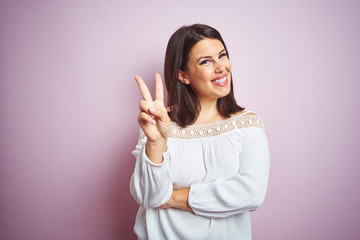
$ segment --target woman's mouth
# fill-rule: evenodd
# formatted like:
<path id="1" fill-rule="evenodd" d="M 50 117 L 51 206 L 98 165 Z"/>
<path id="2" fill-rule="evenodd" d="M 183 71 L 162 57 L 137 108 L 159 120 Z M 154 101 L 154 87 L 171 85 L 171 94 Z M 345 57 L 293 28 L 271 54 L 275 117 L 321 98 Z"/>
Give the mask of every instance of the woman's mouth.
<path id="1" fill-rule="evenodd" d="M 226 75 L 220 78 L 218 78 L 216 79 L 211 81 L 212 83 L 216 85 L 221 87 L 226 85 L 228 82 L 227 76 Z"/>

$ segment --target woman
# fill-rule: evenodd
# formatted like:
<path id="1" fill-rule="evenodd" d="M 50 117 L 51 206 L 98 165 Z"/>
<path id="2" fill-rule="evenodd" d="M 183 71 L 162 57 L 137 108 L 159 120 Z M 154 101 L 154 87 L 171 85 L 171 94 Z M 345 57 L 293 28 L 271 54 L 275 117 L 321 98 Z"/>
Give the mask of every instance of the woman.
<path id="1" fill-rule="evenodd" d="M 268 144 L 261 119 L 258 115 L 237 105 L 234 97 L 230 62 L 225 44 L 219 32 L 213 28 L 205 25 L 196 24 L 178 29 L 169 40 L 166 52 L 164 73 L 169 107 L 165 107 L 162 81 L 159 74 L 155 74 L 156 88 L 155 99 L 153 100 L 143 80 L 137 75 L 135 79 L 144 98 L 140 103 L 140 113 L 138 117 L 140 132 L 139 141 L 133 154 L 136 158 L 136 166 L 130 182 L 131 193 L 140 206 L 134 229 L 139 239 L 251 239 L 251 232 L 249 212 L 258 208 L 263 202 L 267 187 L 269 168 L 269 155 Z"/>

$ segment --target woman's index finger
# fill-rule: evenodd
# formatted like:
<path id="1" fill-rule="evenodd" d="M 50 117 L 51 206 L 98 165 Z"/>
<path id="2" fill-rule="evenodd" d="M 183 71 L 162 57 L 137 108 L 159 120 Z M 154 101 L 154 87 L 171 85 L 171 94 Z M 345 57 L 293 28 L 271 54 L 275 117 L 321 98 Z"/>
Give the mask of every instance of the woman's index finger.
<path id="1" fill-rule="evenodd" d="M 162 103 L 164 100 L 164 93 L 162 81 L 160 74 L 156 73 L 155 76 L 155 81 L 156 79 L 155 86 L 155 98 L 156 100 L 160 100 Z"/>
<path id="2" fill-rule="evenodd" d="M 145 101 L 151 101 L 151 102 L 153 101 L 150 93 L 145 83 L 141 77 L 137 75 L 137 76 L 134 77 L 138 85 L 142 95 Z"/>

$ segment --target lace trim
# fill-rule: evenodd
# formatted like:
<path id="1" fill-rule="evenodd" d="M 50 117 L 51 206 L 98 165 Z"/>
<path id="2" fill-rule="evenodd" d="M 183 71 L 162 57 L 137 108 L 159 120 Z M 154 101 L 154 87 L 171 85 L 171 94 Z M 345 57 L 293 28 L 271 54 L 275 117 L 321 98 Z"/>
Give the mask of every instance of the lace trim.
<path id="1" fill-rule="evenodd" d="M 184 128 L 180 127 L 174 122 L 172 122 L 169 137 L 173 138 L 188 139 L 207 137 L 214 136 L 230 131 L 237 129 L 247 128 L 252 127 L 256 127 L 264 129 L 263 123 L 261 119 L 258 115 L 239 115 L 241 116 L 236 116 L 219 122 L 202 125 L 191 125 Z M 139 139 L 143 139 L 145 136 L 144 132 L 140 129 Z"/>

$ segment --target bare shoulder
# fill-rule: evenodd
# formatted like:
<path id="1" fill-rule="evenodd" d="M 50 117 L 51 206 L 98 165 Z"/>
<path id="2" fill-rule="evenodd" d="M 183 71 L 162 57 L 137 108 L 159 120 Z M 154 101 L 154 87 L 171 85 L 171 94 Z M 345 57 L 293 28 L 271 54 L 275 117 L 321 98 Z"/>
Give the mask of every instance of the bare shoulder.
<path id="1" fill-rule="evenodd" d="M 258 115 L 255 113 L 250 111 L 242 110 L 244 111 L 240 111 L 234 114 L 233 113 L 231 117 L 234 117 L 242 115 L 243 116 Z"/>

